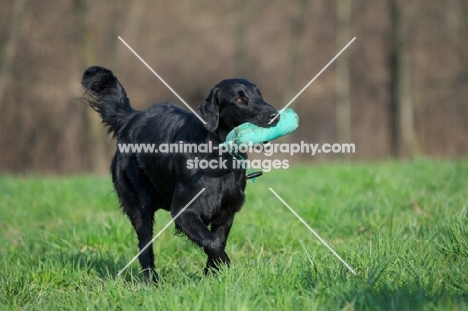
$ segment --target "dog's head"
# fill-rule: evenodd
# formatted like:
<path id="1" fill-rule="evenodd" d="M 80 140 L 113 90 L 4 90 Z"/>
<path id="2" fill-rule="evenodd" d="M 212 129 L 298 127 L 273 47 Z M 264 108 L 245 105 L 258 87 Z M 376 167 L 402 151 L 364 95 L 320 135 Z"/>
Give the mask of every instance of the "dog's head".
<path id="1" fill-rule="evenodd" d="M 264 100 L 258 87 L 244 79 L 228 79 L 222 81 L 213 88 L 208 96 L 198 110 L 201 116 L 207 123 L 205 126 L 209 132 L 213 133 L 218 130 L 223 137 L 236 126 L 244 123 L 249 122 L 261 127 L 270 127 L 276 125 L 279 120 L 278 111 Z M 276 118 L 273 122 L 270 121 Z"/>

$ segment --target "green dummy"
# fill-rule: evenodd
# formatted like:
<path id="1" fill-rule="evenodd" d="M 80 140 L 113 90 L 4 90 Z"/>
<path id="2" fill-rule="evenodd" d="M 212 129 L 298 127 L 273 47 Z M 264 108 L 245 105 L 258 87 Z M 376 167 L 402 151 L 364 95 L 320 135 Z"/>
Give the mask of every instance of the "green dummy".
<path id="1" fill-rule="evenodd" d="M 240 145 L 243 144 L 253 144 L 253 145 L 265 142 L 268 142 L 291 133 L 297 129 L 299 125 L 299 119 L 297 114 L 292 109 L 288 108 L 281 113 L 279 121 L 275 126 L 266 128 L 255 125 L 251 123 L 244 123 L 236 127 L 231 131 L 228 134 L 225 141 L 222 145 L 227 146 L 234 144 Z"/>

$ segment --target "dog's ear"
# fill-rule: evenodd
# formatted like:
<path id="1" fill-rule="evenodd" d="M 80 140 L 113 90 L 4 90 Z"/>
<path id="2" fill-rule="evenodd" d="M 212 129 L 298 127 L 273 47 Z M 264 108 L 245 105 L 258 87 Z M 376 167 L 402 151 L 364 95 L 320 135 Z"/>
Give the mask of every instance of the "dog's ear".
<path id="1" fill-rule="evenodd" d="M 207 130 L 212 133 L 218 128 L 219 120 L 219 107 L 218 88 L 213 88 L 208 96 L 204 101 L 198 110 L 200 112 L 201 116 L 207 124 L 204 125 Z"/>

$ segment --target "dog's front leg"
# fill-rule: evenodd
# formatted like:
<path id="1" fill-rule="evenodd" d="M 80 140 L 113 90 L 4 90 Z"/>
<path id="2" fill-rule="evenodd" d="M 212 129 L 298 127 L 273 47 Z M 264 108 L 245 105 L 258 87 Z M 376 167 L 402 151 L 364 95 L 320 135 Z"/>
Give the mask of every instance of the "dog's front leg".
<path id="1" fill-rule="evenodd" d="M 221 244 L 223 251 L 225 250 L 227 239 L 231 228 L 233 223 L 234 215 L 233 213 L 224 223 L 220 224 L 212 224 L 211 232 L 217 236 Z M 208 256 L 208 260 L 205 269 L 205 274 L 212 270 L 219 270 L 218 264 L 220 263 L 219 258 Z M 228 257 L 227 262 L 223 262 L 229 266 L 230 262 Z"/>
<path id="2" fill-rule="evenodd" d="M 224 237 L 224 233 L 219 236 L 209 230 L 203 222 L 198 214 L 190 211 L 184 211 L 175 221 L 177 228 L 183 232 L 193 241 L 203 248 L 208 257 L 208 261 L 210 267 L 215 268 L 220 264 L 225 264 L 229 265 L 230 261 L 228 256 L 224 250 L 227 235 Z M 219 230 L 228 233 L 230 229 L 224 230 Z M 207 272 L 208 264 L 206 269 L 205 267 L 205 273 Z"/>

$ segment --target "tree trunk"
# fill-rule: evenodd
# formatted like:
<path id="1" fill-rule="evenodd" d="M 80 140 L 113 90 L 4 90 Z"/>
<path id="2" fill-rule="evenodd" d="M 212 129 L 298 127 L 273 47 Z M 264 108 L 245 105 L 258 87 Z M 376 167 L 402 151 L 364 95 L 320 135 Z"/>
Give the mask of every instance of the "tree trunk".
<path id="1" fill-rule="evenodd" d="M 11 73 L 15 57 L 18 38 L 18 34 L 20 27 L 25 4 L 26 0 L 14 0 L 13 5 L 11 17 L 9 21 L 9 29 L 7 38 L 4 44 L 3 52 L 1 56 L 0 69 L 0 111 L 2 111 L 2 105 L 4 101 L 5 96 L 8 85 L 11 79 Z"/>
<path id="2" fill-rule="evenodd" d="M 336 132 L 338 143 L 351 143 L 351 106 L 349 96 L 349 53 L 342 53 L 336 60 Z M 351 0 L 336 0 L 336 45 L 338 50 L 345 46 L 348 42 L 350 38 L 349 33 L 351 10 Z M 349 155 L 343 154 L 343 158 Z"/>
<path id="3" fill-rule="evenodd" d="M 118 26 L 122 18 L 121 13 L 121 7 L 122 1 L 118 0 L 112 1 L 110 19 L 111 19 L 110 34 L 108 40 L 110 49 L 109 50 L 109 60 L 110 68 L 115 68 L 118 62 L 118 56 L 117 52 L 118 48 L 118 44 L 122 44 L 118 39 L 119 33 L 117 32 Z"/>
<path id="4" fill-rule="evenodd" d="M 101 119 L 97 113 L 89 107 L 85 107 L 84 114 L 84 118 L 86 135 L 87 165 L 90 170 L 96 173 L 102 173 L 106 172 L 109 164 L 107 148 L 108 144 L 108 139 L 105 131 L 101 123 Z M 92 33 L 89 25 L 87 21 L 87 0 L 75 0 L 74 3 L 75 16 L 77 25 L 78 36 L 77 41 L 80 46 L 78 46 L 79 54 L 79 67 L 84 71 L 88 66 L 95 65 L 95 48 Z"/>
<path id="5" fill-rule="evenodd" d="M 306 14 L 307 10 L 308 0 L 299 0 L 295 2 L 296 10 L 295 17 L 292 23 L 292 30 L 290 38 L 290 42 L 289 55 L 290 63 L 288 68 L 288 72 L 286 76 L 286 84 L 284 93 L 283 98 L 283 102 L 288 103 L 300 89 L 297 88 L 297 77 L 300 58 L 300 43 L 304 32 L 305 26 L 305 22 Z"/>
<path id="6" fill-rule="evenodd" d="M 391 95 L 392 137 L 392 151 L 395 157 L 406 158 L 414 156 L 416 148 L 416 144 L 414 130 L 414 110 L 411 89 L 411 74 L 408 47 L 408 35 L 405 16 L 405 1 L 401 0 L 390 0 L 391 10 L 392 36 L 390 58 L 390 71 L 391 75 L 390 88 Z"/>
<path id="7" fill-rule="evenodd" d="M 238 77 L 246 78 L 248 74 L 247 69 L 248 71 L 247 47 L 246 40 L 246 33 L 247 17 L 246 19 L 247 11 L 247 5 L 245 0 L 239 0 L 235 2 L 236 4 L 236 17 L 237 21 L 236 38 L 236 46 L 235 55 L 237 64 L 236 73 Z"/>

